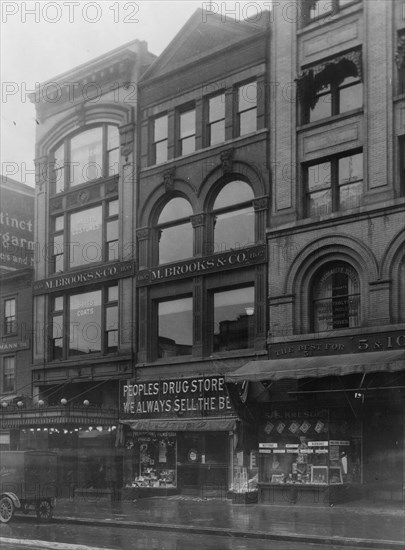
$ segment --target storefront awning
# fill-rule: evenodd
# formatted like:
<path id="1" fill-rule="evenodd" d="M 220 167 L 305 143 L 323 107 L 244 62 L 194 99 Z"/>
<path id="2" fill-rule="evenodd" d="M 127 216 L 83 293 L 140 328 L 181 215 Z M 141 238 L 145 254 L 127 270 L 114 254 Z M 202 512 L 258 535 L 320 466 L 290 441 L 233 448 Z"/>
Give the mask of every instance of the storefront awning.
<path id="1" fill-rule="evenodd" d="M 225 382 L 231 382 L 254 381 L 311 378 L 317 378 L 331 376 L 342 376 L 357 373 L 393 372 L 405 370 L 405 350 L 388 351 L 350 354 L 343 354 L 339 356 L 325 356 L 298 358 L 264 360 L 252 361 L 235 371 L 225 375 Z"/>
<path id="2" fill-rule="evenodd" d="M 233 431 L 236 426 L 236 418 L 224 418 L 222 419 L 186 419 L 182 420 L 178 419 L 154 419 L 120 420 L 120 423 L 129 425 L 134 431 L 171 431 L 175 432 L 192 431 Z"/>

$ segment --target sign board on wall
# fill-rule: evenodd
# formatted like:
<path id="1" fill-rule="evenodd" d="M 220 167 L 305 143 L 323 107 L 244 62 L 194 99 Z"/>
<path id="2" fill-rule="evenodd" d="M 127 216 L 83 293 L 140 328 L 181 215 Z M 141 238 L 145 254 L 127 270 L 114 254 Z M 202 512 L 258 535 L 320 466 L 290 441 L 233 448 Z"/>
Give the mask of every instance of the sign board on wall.
<path id="1" fill-rule="evenodd" d="M 210 416 L 224 416 L 233 412 L 230 400 L 227 394 L 223 377 L 199 377 L 188 379 L 162 380 L 151 382 L 137 382 L 129 380 L 121 382 L 120 391 L 120 404 L 121 414 L 128 418 L 136 419 L 159 418 L 198 418 Z"/>
<path id="2" fill-rule="evenodd" d="M 34 261 L 34 220 L 33 216 L 34 212 L 34 189 L 5 177 L 1 177 L 0 182 L 0 266 L 10 269 L 19 269 L 32 266 Z"/>

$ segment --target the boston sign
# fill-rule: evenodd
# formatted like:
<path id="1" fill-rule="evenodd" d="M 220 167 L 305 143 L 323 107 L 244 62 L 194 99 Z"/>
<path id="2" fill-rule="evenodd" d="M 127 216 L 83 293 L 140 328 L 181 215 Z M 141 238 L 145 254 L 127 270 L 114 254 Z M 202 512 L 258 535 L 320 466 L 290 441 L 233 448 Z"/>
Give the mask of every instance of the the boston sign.
<path id="1" fill-rule="evenodd" d="M 196 259 L 196 258 L 150 269 L 139 271 L 137 278 L 137 282 L 138 286 L 142 286 L 198 275 L 248 266 L 266 262 L 266 245 L 260 245 L 204 257 Z"/>
<path id="2" fill-rule="evenodd" d="M 121 406 L 121 413 L 124 417 L 136 419 L 149 418 L 165 418 L 194 417 L 226 415 L 233 412 L 230 400 L 227 394 L 223 377 L 201 377 L 188 379 L 162 380 L 151 382 L 135 382 L 130 380 L 121 382 L 120 392 Z"/>
<path id="3" fill-rule="evenodd" d="M 37 281 L 33 284 L 33 294 L 35 295 L 72 288 L 78 285 L 98 283 L 120 278 L 133 276 L 134 272 L 134 262 L 128 261 L 108 264 L 88 269 L 57 276 Z"/>

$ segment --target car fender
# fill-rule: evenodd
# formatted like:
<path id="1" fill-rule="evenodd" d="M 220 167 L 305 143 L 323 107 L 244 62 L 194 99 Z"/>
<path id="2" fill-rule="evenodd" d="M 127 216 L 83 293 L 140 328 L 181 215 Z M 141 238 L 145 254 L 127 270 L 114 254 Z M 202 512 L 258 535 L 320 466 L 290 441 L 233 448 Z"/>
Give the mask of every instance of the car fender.
<path id="1" fill-rule="evenodd" d="M 5 496 L 9 497 L 12 501 L 16 509 L 17 508 L 21 508 L 21 504 L 19 499 L 15 493 L 9 492 L 5 492 L 1 494 L 1 498 Z"/>

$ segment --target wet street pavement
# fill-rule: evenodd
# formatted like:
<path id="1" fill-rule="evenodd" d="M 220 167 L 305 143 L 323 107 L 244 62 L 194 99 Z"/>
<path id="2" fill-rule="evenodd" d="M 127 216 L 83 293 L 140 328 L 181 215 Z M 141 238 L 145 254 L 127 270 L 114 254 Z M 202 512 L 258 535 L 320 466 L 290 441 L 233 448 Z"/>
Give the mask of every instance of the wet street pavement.
<path id="1" fill-rule="evenodd" d="M 141 549 L 155 550 L 235 550 L 287 550 L 351 548 L 375 548 L 401 550 L 405 547 L 405 520 L 403 504 L 390 502 L 374 503 L 356 501 L 335 506 L 271 505 L 234 505 L 230 500 L 197 498 L 175 495 L 171 497 L 146 498 L 133 501 L 112 502 L 106 498 L 84 497 L 57 500 L 53 522 L 39 525 L 34 515 L 16 515 L 9 524 L 0 526 L 0 546 L 2 550 L 17 547 L 11 539 L 29 539 L 29 548 L 76 549 L 65 544 L 77 544 L 81 550 L 96 548 L 115 550 Z"/>
<path id="2" fill-rule="evenodd" d="M 184 533 L 135 529 L 120 527 L 112 527 L 107 524 L 102 528 L 84 525 L 61 525 L 55 522 L 50 524 L 38 525 L 33 518 L 24 518 L 20 517 L 14 523 L 6 525 L 0 525 L 0 549 L 5 550 L 34 550 L 38 549 L 59 550 L 191 550 L 256 550 L 324 550 L 324 545 L 300 542 L 266 540 L 215 535 L 204 535 L 192 533 Z M 328 550 L 350 550 L 359 549 L 358 545 L 352 546 L 331 545 L 327 544 Z M 375 549 L 374 546 L 361 546 L 362 550 Z"/>

